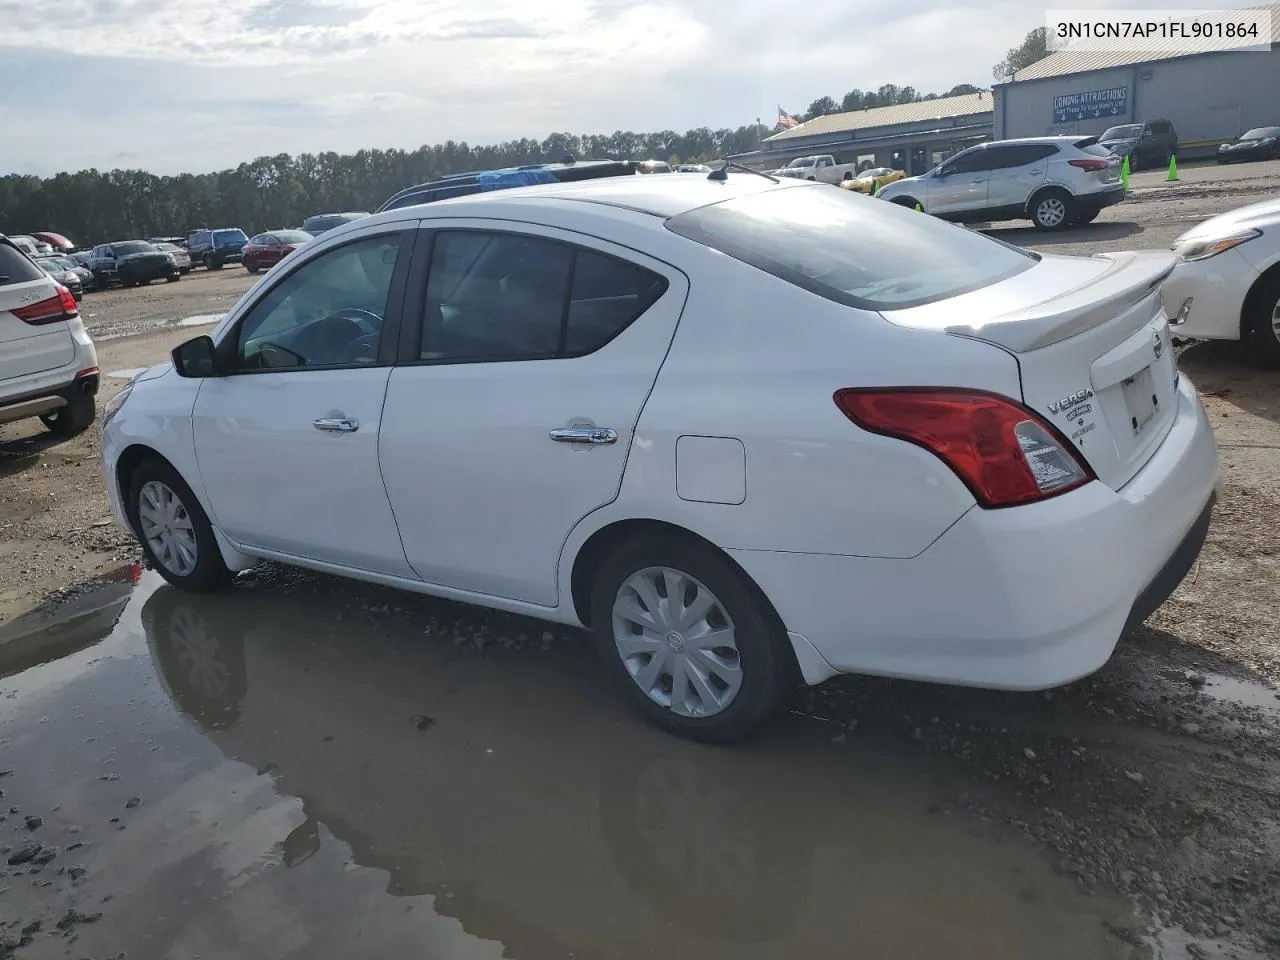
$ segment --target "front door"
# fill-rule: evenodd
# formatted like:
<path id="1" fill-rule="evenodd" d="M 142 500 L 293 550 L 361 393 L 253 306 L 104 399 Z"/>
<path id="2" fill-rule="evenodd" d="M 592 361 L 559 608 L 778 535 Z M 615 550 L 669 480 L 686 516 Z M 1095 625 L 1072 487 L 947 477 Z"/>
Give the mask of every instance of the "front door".
<path id="1" fill-rule="evenodd" d="M 666 265 L 599 240 L 552 229 L 467 220 L 434 236 L 424 294 L 415 318 L 406 306 L 404 352 L 390 379 L 381 435 L 381 467 L 408 556 L 416 573 L 428 582 L 475 593 L 552 606 L 557 603 L 557 569 L 562 546 L 577 521 L 617 496 L 635 424 L 671 342 L 688 289 L 682 274 Z"/>
<path id="2" fill-rule="evenodd" d="M 986 208 L 989 174 L 984 147 L 977 147 L 956 156 L 941 166 L 937 174 L 928 178 L 929 187 L 925 209 L 928 213 L 942 216 L 962 214 Z"/>
<path id="3" fill-rule="evenodd" d="M 229 373 L 202 381 L 193 416 L 197 460 L 214 521 L 225 534 L 247 547 L 384 574 L 412 577 L 378 470 L 378 437 L 398 327 L 399 297 L 391 295 L 398 272 L 406 270 L 413 231 L 381 232 L 361 237 L 308 260 L 273 282 L 218 343 L 219 365 Z"/>

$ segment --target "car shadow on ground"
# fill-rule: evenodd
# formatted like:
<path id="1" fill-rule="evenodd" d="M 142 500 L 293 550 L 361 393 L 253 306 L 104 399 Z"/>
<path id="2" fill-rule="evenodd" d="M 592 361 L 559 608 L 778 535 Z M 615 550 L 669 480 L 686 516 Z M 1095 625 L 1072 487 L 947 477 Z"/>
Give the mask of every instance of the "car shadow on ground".
<path id="1" fill-rule="evenodd" d="M 0 427 L 0 478 L 16 475 L 34 467 L 39 463 L 41 454 L 66 442 L 71 438 L 59 437 L 49 432 L 32 432 L 22 424 L 11 424 Z M 22 430 L 29 431 L 24 435 L 15 435 Z"/>
<path id="2" fill-rule="evenodd" d="M 1140 224 L 1128 222 L 1106 222 L 1067 228 L 1053 233 L 1041 231 L 1030 225 L 1015 227 L 1002 225 L 980 224 L 974 227 L 989 237 L 1021 245 L 1034 243 L 1035 247 L 1075 244 L 1086 242 L 1105 242 L 1121 240 L 1142 234 L 1145 228 Z"/>
<path id="3" fill-rule="evenodd" d="M 1246 345 L 1233 341 L 1201 341 L 1192 343 L 1179 353 L 1178 365 L 1194 382 L 1202 396 L 1218 398 L 1246 412 L 1280 424 L 1280 370 L 1268 369 L 1250 362 Z"/>

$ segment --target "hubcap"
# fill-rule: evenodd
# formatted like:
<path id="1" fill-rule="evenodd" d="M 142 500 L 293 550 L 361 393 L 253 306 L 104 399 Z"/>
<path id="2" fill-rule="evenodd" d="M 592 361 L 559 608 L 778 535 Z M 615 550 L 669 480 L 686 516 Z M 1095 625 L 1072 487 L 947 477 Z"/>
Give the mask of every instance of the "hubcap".
<path id="1" fill-rule="evenodd" d="M 613 633 L 618 653 L 635 683 L 655 703 L 684 717 L 709 717 L 726 709 L 740 690 L 743 676 L 733 623 L 718 598 L 703 583 L 680 571 L 665 567 L 652 567 L 634 573 L 620 586 L 613 608 Z"/>
<path id="2" fill-rule="evenodd" d="M 198 547 L 193 523 L 184 505 L 171 488 L 159 480 L 145 483 L 139 493 L 138 513 L 143 536 L 156 559 L 166 570 L 177 576 L 188 576 L 195 570 L 198 556 Z"/>
<path id="3" fill-rule="evenodd" d="M 1054 196 L 1041 201 L 1038 208 L 1038 217 L 1041 223 L 1046 226 L 1055 226 L 1062 222 L 1066 214 L 1066 208 L 1062 201 Z"/>

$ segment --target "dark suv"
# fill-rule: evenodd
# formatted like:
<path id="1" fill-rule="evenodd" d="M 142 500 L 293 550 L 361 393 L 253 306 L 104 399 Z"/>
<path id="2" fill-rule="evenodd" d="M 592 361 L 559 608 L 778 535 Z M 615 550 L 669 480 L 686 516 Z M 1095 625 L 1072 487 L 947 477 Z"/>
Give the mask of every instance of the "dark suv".
<path id="1" fill-rule="evenodd" d="M 239 263 L 242 259 L 242 251 L 249 238 L 241 228 L 223 228 L 213 229 L 201 228 L 190 233 L 185 244 L 193 264 L 200 263 L 210 270 L 219 270 L 227 263 Z"/>
<path id="2" fill-rule="evenodd" d="M 147 241 L 121 241 L 95 246 L 90 256 L 89 265 L 98 290 L 106 290 L 113 282 L 125 287 L 145 285 L 156 279 L 164 279 L 168 282 L 176 282 L 180 277 L 179 269 L 174 258 Z"/>
<path id="3" fill-rule="evenodd" d="M 636 175 L 638 170 L 636 162 L 615 160 L 579 161 L 569 157 L 562 163 L 534 165 L 457 174 L 401 190 L 381 205 L 376 212 L 380 213 L 389 210 L 431 202 L 452 197 L 536 184 L 569 182 L 613 176 Z"/>
<path id="4" fill-rule="evenodd" d="M 1136 170 L 1148 166 L 1168 166 L 1171 158 L 1178 152 L 1178 137 L 1172 122 L 1165 120 L 1152 120 L 1147 122 L 1118 125 L 1110 128 L 1099 137 L 1099 142 L 1117 156 L 1123 157 L 1128 156 L 1130 160 L 1130 170 Z"/>

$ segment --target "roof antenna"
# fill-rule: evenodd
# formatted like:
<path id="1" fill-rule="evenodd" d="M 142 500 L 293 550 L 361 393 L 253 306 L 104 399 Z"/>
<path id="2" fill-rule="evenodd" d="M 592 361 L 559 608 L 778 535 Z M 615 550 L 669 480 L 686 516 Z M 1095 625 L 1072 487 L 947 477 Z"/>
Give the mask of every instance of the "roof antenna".
<path id="1" fill-rule="evenodd" d="M 727 181 L 728 175 L 728 171 L 730 167 L 749 173 L 764 177 L 775 183 L 780 184 L 781 180 L 765 172 L 756 170 L 747 166 L 731 160 L 726 160 L 723 167 L 708 174 L 707 179 L 720 182 Z"/>

